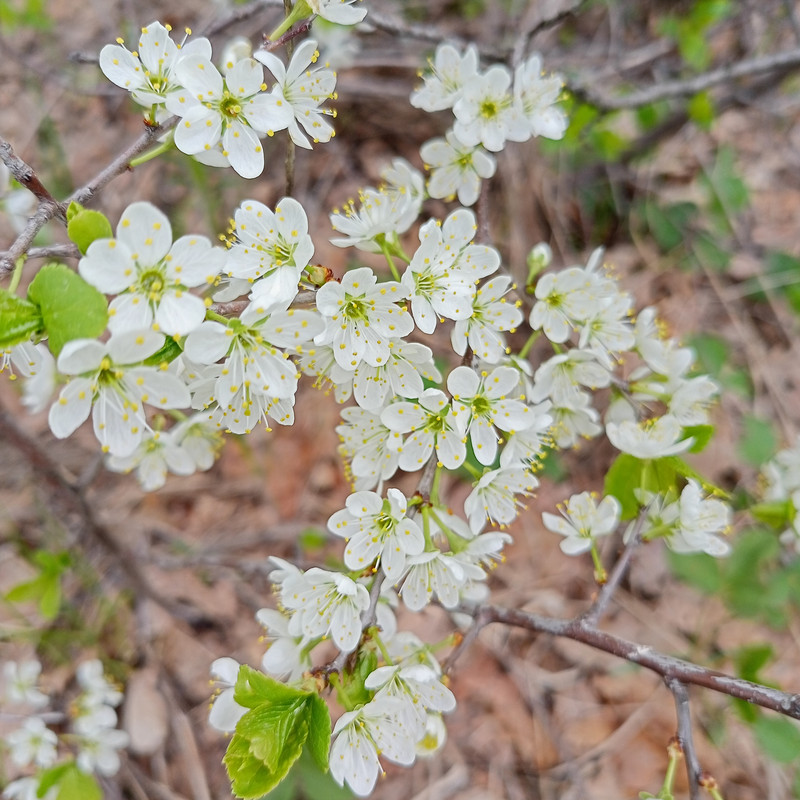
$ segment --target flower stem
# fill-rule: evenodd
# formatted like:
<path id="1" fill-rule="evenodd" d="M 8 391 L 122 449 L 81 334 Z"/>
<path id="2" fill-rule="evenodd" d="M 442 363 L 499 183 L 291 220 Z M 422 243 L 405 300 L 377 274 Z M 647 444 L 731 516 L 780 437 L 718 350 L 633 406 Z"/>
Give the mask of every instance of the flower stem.
<path id="1" fill-rule="evenodd" d="M 130 167 L 136 167 L 165 153 L 172 149 L 174 145 L 174 135 L 171 130 L 165 140 L 152 149 L 133 159 L 129 163 Z"/>
<path id="2" fill-rule="evenodd" d="M 399 282 L 400 280 L 400 276 L 396 266 L 393 260 L 394 253 L 393 250 L 389 244 L 384 238 L 379 243 L 383 254 L 387 261 L 390 270 L 394 279 Z"/>
<path id="3" fill-rule="evenodd" d="M 23 267 L 26 261 L 27 256 L 23 254 L 16 262 L 14 270 L 8 289 L 11 294 L 15 294 L 17 288 L 18 288 L 21 278 Z"/>
<path id="4" fill-rule="evenodd" d="M 598 553 L 596 543 L 593 538 L 591 549 L 591 554 L 594 565 L 594 576 L 598 584 L 605 584 L 608 576 L 606 570 Z"/>
<path id="5" fill-rule="evenodd" d="M 519 352 L 519 357 L 522 359 L 526 359 L 533 345 L 540 335 L 541 331 L 533 331 Z"/>

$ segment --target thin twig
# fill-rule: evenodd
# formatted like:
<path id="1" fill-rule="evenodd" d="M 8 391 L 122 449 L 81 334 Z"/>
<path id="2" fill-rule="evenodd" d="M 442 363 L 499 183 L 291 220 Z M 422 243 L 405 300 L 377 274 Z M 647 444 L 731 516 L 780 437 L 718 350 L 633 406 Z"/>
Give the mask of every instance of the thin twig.
<path id="1" fill-rule="evenodd" d="M 0 159 L 8 168 L 11 174 L 19 183 L 30 191 L 41 203 L 54 204 L 58 207 L 58 216 L 66 221 L 65 209 L 52 195 L 41 182 L 33 168 L 15 154 L 10 143 L 0 136 Z"/>
<path id="2" fill-rule="evenodd" d="M 457 610 L 475 617 L 475 626 L 479 629 L 491 623 L 500 623 L 577 641 L 655 672 L 663 677 L 676 679 L 686 684 L 697 685 L 729 696 L 738 698 L 796 719 L 800 719 L 800 694 L 785 692 L 725 674 L 657 651 L 649 646 L 636 643 L 599 630 L 583 622 L 580 618 L 568 619 L 549 618 L 527 612 L 488 605 L 460 606 Z"/>
<path id="3" fill-rule="evenodd" d="M 0 277 L 14 269 L 17 260 L 24 255 L 38 233 L 47 222 L 57 216 L 73 201 L 85 206 L 103 187 L 130 168 L 130 161 L 147 150 L 158 137 L 172 129 L 177 122 L 178 117 L 174 116 L 160 125 L 147 127 L 145 133 L 86 184 L 71 194 L 62 204 L 55 201 L 41 201 L 38 209 L 28 221 L 25 228 L 0 260 Z"/>
<path id="4" fill-rule="evenodd" d="M 224 31 L 236 24 L 251 18 L 260 12 L 269 8 L 281 8 L 283 5 L 283 0 L 254 0 L 254 1 L 235 8 L 223 17 L 218 20 L 213 21 L 199 31 L 200 35 L 207 37 L 211 37 Z"/>
<path id="5" fill-rule="evenodd" d="M 759 58 L 747 59 L 710 71 L 686 80 L 668 81 L 624 95 L 610 96 L 592 83 L 579 80 L 570 83 L 570 89 L 580 96 L 584 97 L 592 104 L 607 110 L 632 109 L 651 104 L 666 99 L 691 96 L 721 84 L 727 83 L 738 79 L 800 66 L 800 48 L 790 50 Z"/>
<path id="6" fill-rule="evenodd" d="M 81 254 L 77 246 L 73 244 L 62 244 L 50 246 L 30 248 L 25 255 L 29 259 L 42 259 L 59 258 L 63 259 L 72 258 L 80 258 Z M 11 256 L 11 251 L 0 251 L 0 261 Z"/>
<path id="7" fill-rule="evenodd" d="M 626 572 L 631 560 L 634 551 L 641 541 L 641 534 L 646 517 L 647 509 L 643 507 L 640 511 L 630 538 L 622 554 L 613 567 L 606 582 L 602 587 L 592 605 L 580 618 L 586 624 L 595 626 L 605 612 L 610 601 Z"/>
<path id="8" fill-rule="evenodd" d="M 702 772 L 694 745 L 688 690 L 685 684 L 676 678 L 667 678 L 665 682 L 673 696 L 675 702 L 678 727 L 678 736 L 685 759 L 689 783 L 690 800 L 700 800 L 700 780 Z"/>

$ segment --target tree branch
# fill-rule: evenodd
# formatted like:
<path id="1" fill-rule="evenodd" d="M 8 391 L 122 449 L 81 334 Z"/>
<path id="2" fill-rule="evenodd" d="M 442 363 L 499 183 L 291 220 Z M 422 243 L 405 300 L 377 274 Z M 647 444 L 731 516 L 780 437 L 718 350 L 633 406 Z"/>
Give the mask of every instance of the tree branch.
<path id="1" fill-rule="evenodd" d="M 688 690 L 684 683 L 674 678 L 668 678 L 665 682 L 673 696 L 675 702 L 678 727 L 678 737 L 685 760 L 689 782 L 690 800 L 700 800 L 700 780 L 702 773 L 694 745 Z"/>
<path id="2" fill-rule="evenodd" d="M 53 204 L 57 206 L 57 213 L 62 220 L 66 221 L 65 209 L 52 195 L 41 182 L 33 168 L 19 158 L 14 152 L 10 143 L 0 136 L 0 159 L 8 168 L 12 176 L 22 185 L 34 194 L 40 203 Z"/>
<path id="3" fill-rule="evenodd" d="M 697 685 L 729 696 L 738 698 L 796 719 L 800 719 L 800 694 L 785 692 L 725 674 L 657 651 L 649 646 L 636 643 L 599 630 L 587 624 L 579 618 L 569 620 L 545 617 L 527 612 L 490 605 L 464 606 L 457 610 L 474 616 L 477 631 L 491 623 L 501 623 L 559 637 L 569 638 L 651 670 L 666 679 L 678 680 L 684 684 Z"/>
<path id="4" fill-rule="evenodd" d="M 606 110 L 633 109 L 667 99 L 694 95 L 720 84 L 731 82 L 740 78 L 751 77 L 764 73 L 800 67 L 800 47 L 765 57 L 744 60 L 701 74 L 689 79 L 663 82 L 647 88 L 634 91 L 629 94 L 612 96 L 599 89 L 591 83 L 578 80 L 570 83 L 570 89 L 579 96 L 583 97 L 590 103 Z"/>
<path id="5" fill-rule="evenodd" d="M 63 209 L 73 201 L 85 206 L 103 187 L 130 168 L 130 161 L 147 150 L 158 137 L 172 129 L 177 122 L 178 117 L 174 116 L 160 125 L 147 127 L 145 133 L 86 184 L 74 192 L 62 204 L 53 199 L 40 201 L 39 207 L 35 213 L 28 221 L 25 228 L 10 247 L 0 258 L 0 278 L 14 269 L 16 261 L 27 251 L 37 234 L 47 222 L 57 216 L 65 220 Z"/>

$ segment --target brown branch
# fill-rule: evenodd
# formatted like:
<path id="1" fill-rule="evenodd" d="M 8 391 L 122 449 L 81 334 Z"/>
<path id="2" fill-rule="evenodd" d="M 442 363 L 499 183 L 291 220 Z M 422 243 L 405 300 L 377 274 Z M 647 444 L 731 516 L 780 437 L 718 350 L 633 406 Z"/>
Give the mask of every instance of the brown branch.
<path id="1" fill-rule="evenodd" d="M 33 168 L 15 154 L 10 143 L 0 136 L 0 159 L 8 168 L 14 178 L 23 186 L 33 193 L 40 203 L 57 205 L 57 214 L 62 220 L 66 221 L 65 209 L 52 195 L 41 182 Z"/>
<path id="2" fill-rule="evenodd" d="M 17 260 L 25 254 L 37 234 L 48 221 L 62 214 L 64 208 L 74 201 L 82 205 L 86 204 L 103 188 L 115 178 L 130 169 L 130 161 L 145 152 L 160 136 L 173 128 L 178 120 L 174 116 L 160 125 L 147 127 L 144 134 L 86 184 L 71 194 L 62 204 L 52 199 L 48 201 L 41 201 L 38 209 L 28 221 L 24 230 L 0 259 L 0 277 L 14 269 Z"/>
<path id="3" fill-rule="evenodd" d="M 230 11 L 230 12 L 220 19 L 216 21 L 212 21 L 209 25 L 200 30 L 200 35 L 207 37 L 211 37 L 224 31 L 233 25 L 251 18 L 260 12 L 270 8 L 283 8 L 283 0 L 254 0 Z"/>
<path id="4" fill-rule="evenodd" d="M 678 737 L 685 760 L 689 782 L 690 800 L 700 800 L 700 780 L 702 772 L 694 745 L 688 690 L 685 684 L 676 678 L 667 678 L 665 682 L 673 696 L 675 702 L 677 719 Z"/>
<path id="5" fill-rule="evenodd" d="M 800 47 L 763 57 L 743 60 L 702 74 L 686 80 L 666 81 L 650 87 L 634 91 L 626 95 L 611 96 L 590 82 L 584 82 L 579 79 L 570 83 L 570 90 L 594 105 L 606 110 L 633 109 L 663 100 L 694 95 L 718 85 L 731 82 L 740 78 L 752 77 L 760 74 L 797 68 L 800 64 Z"/>
<path id="6" fill-rule="evenodd" d="M 27 259 L 73 258 L 77 259 L 81 257 L 81 253 L 75 244 L 61 244 L 51 246 L 30 248 L 26 254 Z M 11 251 L 0 251 L 0 261 L 11 256 Z"/>
<path id="7" fill-rule="evenodd" d="M 585 623 L 579 618 L 569 620 L 545 617 L 527 612 L 490 605 L 462 606 L 457 610 L 472 615 L 475 619 L 474 627 L 479 630 L 490 623 L 500 623 L 554 636 L 572 639 L 650 670 L 665 678 L 703 687 L 733 697 L 738 698 L 796 719 L 800 719 L 800 694 L 785 692 L 725 674 L 657 651 L 649 646 L 636 643 L 599 630 Z"/>

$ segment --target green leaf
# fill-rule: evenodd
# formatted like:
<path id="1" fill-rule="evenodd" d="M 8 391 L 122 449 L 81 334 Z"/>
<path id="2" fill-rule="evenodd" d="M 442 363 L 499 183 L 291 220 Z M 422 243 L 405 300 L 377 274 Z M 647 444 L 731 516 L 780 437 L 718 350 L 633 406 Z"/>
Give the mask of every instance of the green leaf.
<path id="1" fill-rule="evenodd" d="M 689 450 L 690 453 L 698 453 L 703 451 L 713 436 L 715 429 L 713 425 L 696 425 L 683 428 L 687 438 L 692 437 L 695 441 Z"/>
<path id="2" fill-rule="evenodd" d="M 52 768 L 43 773 L 40 779 L 37 797 L 45 797 L 53 788 L 57 787 L 56 800 L 102 800 L 103 796 L 102 790 L 94 777 L 80 770 L 74 761 L 70 761 Z"/>
<path id="3" fill-rule="evenodd" d="M 228 770 L 233 792 L 237 797 L 246 798 L 260 797 L 270 791 L 285 777 L 292 765 L 300 755 L 308 735 L 309 726 L 307 710 L 307 704 L 303 703 L 298 706 L 290 706 L 287 713 L 281 714 L 279 709 L 266 706 L 254 709 L 246 713 L 240 721 L 223 760 Z"/>
<path id="4" fill-rule="evenodd" d="M 629 454 L 621 453 L 615 460 L 607 472 L 604 484 L 604 495 L 614 495 L 620 503 L 622 508 L 621 520 L 633 519 L 639 511 L 639 503 L 633 491 L 641 487 L 641 481 L 644 465 L 643 461 Z"/>
<path id="5" fill-rule="evenodd" d="M 718 560 L 704 553 L 694 554 L 679 554 L 667 549 L 667 559 L 672 570 L 679 579 L 707 594 L 716 594 L 720 589 L 723 582 Z"/>
<path id="6" fill-rule="evenodd" d="M 770 643 L 761 643 L 746 646 L 739 649 L 734 656 L 734 660 L 737 675 L 743 679 L 754 682 L 764 683 L 759 674 L 760 672 L 774 656 L 774 649 Z"/>
<path id="7" fill-rule="evenodd" d="M 290 687 L 246 665 L 241 665 L 234 690 L 234 699 L 241 705 L 247 708 L 253 709 L 265 703 L 274 704 L 289 704 L 297 700 L 303 700 L 311 694 L 300 689 Z"/>
<path id="8" fill-rule="evenodd" d="M 36 305 L 11 293 L 4 289 L 0 288 L 0 350 L 4 350 L 23 342 L 29 341 L 32 335 L 41 331 L 43 327 L 42 315 Z"/>
<path id="9" fill-rule="evenodd" d="M 108 318 L 106 297 L 65 265 L 52 263 L 43 267 L 35 277 L 28 290 L 28 299 L 38 305 L 49 340 L 50 349 L 56 357 L 68 341 L 80 338 L 97 338 L 105 329 Z"/>
<path id="10" fill-rule="evenodd" d="M 779 763 L 800 762 L 800 729 L 796 723 L 784 717 L 775 717 L 763 715 L 753 723 L 753 733 L 758 744 L 770 758 Z"/>
<path id="11" fill-rule="evenodd" d="M 62 596 L 61 589 L 61 582 L 59 576 L 49 575 L 43 576 L 43 590 L 38 604 L 39 610 L 43 618 L 47 620 L 52 620 L 56 618 L 60 609 Z"/>
<path id="12" fill-rule="evenodd" d="M 648 228 L 655 239 L 662 252 L 667 253 L 684 244 L 693 221 L 697 218 L 699 211 L 697 206 L 693 203 L 688 202 L 672 204 L 663 207 L 654 202 L 647 202 L 644 207 L 644 215 Z"/>
<path id="13" fill-rule="evenodd" d="M 774 279 L 765 278 L 763 282 L 765 286 L 775 285 L 779 294 L 785 298 L 792 309 L 796 314 L 800 314 L 800 259 L 784 252 L 773 252 L 768 254 L 766 263 L 768 275 Z M 766 300 L 765 296 L 761 291 L 752 295 L 755 299 Z"/>
<path id="14" fill-rule="evenodd" d="M 705 130 L 709 130 L 714 120 L 715 112 L 713 102 L 710 95 L 706 90 L 693 96 L 689 102 L 687 108 L 690 118 L 700 127 Z"/>
<path id="15" fill-rule="evenodd" d="M 742 421 L 743 432 L 737 447 L 738 452 L 745 461 L 754 466 L 760 466 L 768 460 L 777 449 L 777 437 L 771 423 L 751 415 L 745 415 Z"/>
<path id="16" fill-rule="evenodd" d="M 78 247 L 84 255 L 94 240 L 114 238 L 110 221 L 100 211 L 83 209 L 69 217 L 68 211 L 68 219 L 67 232 L 69 237 Z M 77 204 L 71 203 L 70 208 Z"/>
<path id="17" fill-rule="evenodd" d="M 331 735 L 331 719 L 326 703 L 317 695 L 311 695 L 308 702 L 309 720 L 309 733 L 307 742 L 308 750 L 316 766 L 323 772 L 327 772 L 329 763 L 328 758 Z"/>

